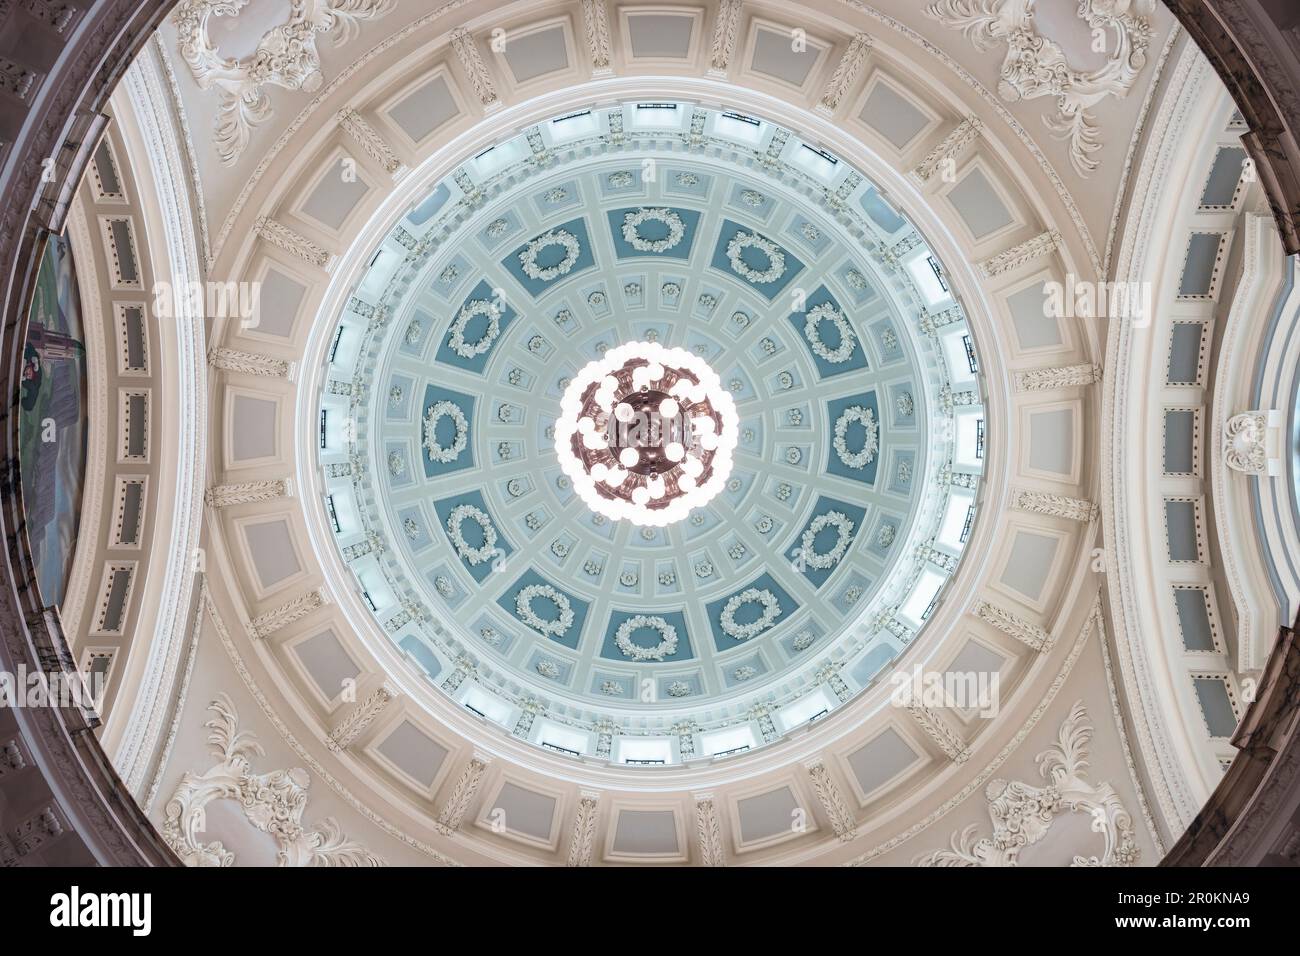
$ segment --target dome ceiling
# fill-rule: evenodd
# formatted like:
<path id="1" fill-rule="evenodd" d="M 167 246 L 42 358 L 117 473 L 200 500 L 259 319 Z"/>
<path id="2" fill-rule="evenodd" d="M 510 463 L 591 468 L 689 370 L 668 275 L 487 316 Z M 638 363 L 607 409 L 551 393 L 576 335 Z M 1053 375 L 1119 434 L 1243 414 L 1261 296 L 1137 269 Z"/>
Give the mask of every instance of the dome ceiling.
<path id="1" fill-rule="evenodd" d="M 976 369 L 972 341 L 936 258 L 910 224 L 859 171 L 768 121 L 679 103 L 633 103 L 568 113 L 485 149 L 432 187 L 410 196 L 409 210 L 388 232 L 328 337 L 319 422 L 301 440 L 317 448 L 325 501 L 313 517 L 340 548 L 356 579 L 371 639 L 391 641 L 458 700 L 488 718 L 512 724 L 519 709 L 545 717 L 542 745 L 627 763 L 686 760 L 670 731 L 683 722 L 718 732 L 711 753 L 750 749 L 833 708 L 882 676 L 924 623 L 969 534 L 983 435 Z M 718 496 L 662 528 L 609 517 L 591 510 L 557 460 L 554 430 L 566 389 L 585 364 L 633 341 L 680 348 L 706 363 L 735 402 L 739 420 L 733 468 Z M 584 730 L 594 720 L 618 727 L 622 754 Z M 756 740 L 746 720 L 759 699 L 776 713 Z M 845 678 L 823 683 L 815 673 L 834 659 Z M 469 663 L 477 681 L 445 681 L 452 669 Z M 936 480 L 940 470 L 966 473 L 957 482 Z"/>

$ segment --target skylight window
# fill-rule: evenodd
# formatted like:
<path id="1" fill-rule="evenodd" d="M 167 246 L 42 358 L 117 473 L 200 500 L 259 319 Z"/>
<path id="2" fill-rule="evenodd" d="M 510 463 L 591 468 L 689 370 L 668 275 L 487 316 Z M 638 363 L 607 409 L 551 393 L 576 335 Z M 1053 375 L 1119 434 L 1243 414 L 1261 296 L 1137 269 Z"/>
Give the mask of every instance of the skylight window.
<path id="1" fill-rule="evenodd" d="M 901 607 L 899 613 L 904 622 L 918 629 L 923 625 L 929 614 L 938 595 L 946 580 L 945 574 L 927 567 L 922 572 L 915 586 Z"/>
<path id="2" fill-rule="evenodd" d="M 823 181 L 828 182 L 835 176 L 839 161 L 829 153 L 821 149 L 805 144 L 801 144 L 801 148 L 791 158 L 796 164 Z"/>
<path id="3" fill-rule="evenodd" d="M 571 755 L 580 755 L 588 748 L 588 734 L 547 721 L 542 721 L 539 738 L 539 742 L 547 748 Z"/>
<path id="4" fill-rule="evenodd" d="M 946 282 L 941 279 L 941 271 L 931 264 L 935 260 L 922 245 L 917 252 L 905 261 L 906 268 L 916 287 L 926 301 L 926 305 L 932 308 L 951 299 Z"/>
<path id="5" fill-rule="evenodd" d="M 640 128 L 655 128 L 659 127 L 680 128 L 682 121 L 681 112 L 676 104 L 668 103 L 644 103 L 636 105 L 632 119 L 633 125 Z"/>
<path id="6" fill-rule="evenodd" d="M 551 127 L 552 138 L 557 142 L 565 142 L 582 136 L 595 134 L 599 127 L 597 116 L 590 110 L 573 113 L 552 120 Z"/>
<path id="7" fill-rule="evenodd" d="M 482 177 L 487 177 L 516 162 L 523 159 L 526 153 L 526 148 L 520 138 L 516 138 L 500 144 L 481 153 L 476 157 L 473 163 L 476 173 Z"/>
<path id="8" fill-rule="evenodd" d="M 968 533 L 967 522 L 973 507 L 974 498 L 973 493 L 965 489 L 954 488 L 951 493 L 936 541 L 945 547 L 955 552 L 961 551 L 965 541 L 964 533 Z"/>
<path id="9" fill-rule="evenodd" d="M 976 408 L 964 408 L 955 410 L 954 416 L 956 433 L 954 461 L 958 465 L 977 470 L 981 468 L 983 453 L 983 421 L 982 412 Z"/>
<path id="10" fill-rule="evenodd" d="M 785 732 L 816 720 L 828 713 L 836 703 L 824 686 L 820 686 L 777 712 L 777 721 Z"/>
<path id="11" fill-rule="evenodd" d="M 759 120 L 742 114 L 729 112 L 720 115 L 715 122 L 715 132 L 719 135 L 737 141 L 753 144 L 759 143 L 763 136 L 763 125 Z"/>
<path id="12" fill-rule="evenodd" d="M 971 355 L 968 354 L 966 342 L 969 337 L 959 325 L 941 336 L 941 347 L 948 370 L 950 382 L 954 389 L 974 384 L 977 372 L 971 367 Z"/>
<path id="13" fill-rule="evenodd" d="M 468 689 L 464 695 L 462 702 L 466 707 L 477 714 L 504 726 L 509 726 L 512 710 L 509 705 L 499 698 L 485 691 L 475 684 L 468 684 Z"/>
<path id="14" fill-rule="evenodd" d="M 704 754 L 710 756 L 717 756 L 728 755 L 750 749 L 757 744 L 751 727 L 742 725 L 701 736 L 701 748 Z"/>
<path id="15" fill-rule="evenodd" d="M 672 748 L 669 740 L 664 738 L 646 738 L 620 737 L 618 741 L 616 762 L 631 765 L 656 765 L 669 763 L 672 758 Z"/>

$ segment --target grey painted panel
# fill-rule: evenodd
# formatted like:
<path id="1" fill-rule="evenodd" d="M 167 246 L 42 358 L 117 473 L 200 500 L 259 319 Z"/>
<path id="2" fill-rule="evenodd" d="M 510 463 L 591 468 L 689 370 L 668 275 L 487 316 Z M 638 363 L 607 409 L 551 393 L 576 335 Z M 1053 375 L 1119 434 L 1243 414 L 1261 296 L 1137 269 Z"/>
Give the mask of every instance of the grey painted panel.
<path id="1" fill-rule="evenodd" d="M 1205 592 L 1199 588 L 1174 588 L 1175 604 L 1184 646 L 1188 651 L 1213 651 L 1215 648 Z"/>
<path id="2" fill-rule="evenodd" d="M 789 787 L 782 787 L 768 793 L 740 800 L 737 804 L 743 842 L 752 842 L 789 832 L 793 819 L 793 812 L 799 805 Z"/>
<path id="3" fill-rule="evenodd" d="M 393 106 L 388 112 L 389 117 L 415 142 L 419 142 L 457 114 L 458 109 L 444 77 L 439 76 L 417 88 Z"/>
<path id="4" fill-rule="evenodd" d="M 556 801 L 553 797 L 527 790 L 507 781 L 503 786 L 494 804 L 493 810 L 499 809 L 505 813 L 505 825 L 508 829 L 543 840 L 550 841 L 556 805 Z"/>
<path id="5" fill-rule="evenodd" d="M 109 591 L 102 620 L 101 630 L 112 632 L 117 632 L 121 630 L 125 613 L 125 605 L 133 573 L 132 569 L 115 569 L 112 574 L 109 586 Z"/>
<path id="6" fill-rule="evenodd" d="M 1020 345 L 1023 350 L 1059 346 L 1063 343 L 1058 319 L 1044 313 L 1046 295 L 1042 285 L 1033 285 L 1008 297 L 1007 301 Z"/>
<path id="7" fill-rule="evenodd" d="M 909 101 L 887 84 L 877 83 L 868 97 L 859 116 L 862 121 L 876 130 L 896 147 L 901 149 L 915 137 L 929 122 L 928 118 Z"/>
<path id="8" fill-rule="evenodd" d="M 1211 735 L 1215 737 L 1228 738 L 1236 731 L 1237 719 L 1233 710 L 1225 682 L 1220 678 L 1194 678 L 1195 689 Z"/>
<path id="9" fill-rule="evenodd" d="M 289 337 L 306 292 L 306 286 L 282 272 L 270 268 L 261 284 L 254 311 L 255 322 L 252 327 L 259 332 L 282 337 Z"/>
<path id="10" fill-rule="evenodd" d="M 121 281 L 125 283 L 134 283 L 140 280 L 139 272 L 132 240 L 132 228 L 129 220 L 119 219 L 110 221 L 110 232 L 114 248 L 118 259 Z"/>
<path id="11" fill-rule="evenodd" d="M 94 161 L 103 191 L 107 195 L 121 195 L 123 190 L 106 137 L 99 145 L 94 154 Z"/>
<path id="12" fill-rule="evenodd" d="M 1164 448 L 1164 472 L 1170 474 L 1194 474 L 1194 459 L 1195 411 L 1175 409 L 1165 411 Z"/>
<path id="13" fill-rule="evenodd" d="M 557 70 L 567 69 L 568 64 L 563 27 L 557 26 L 509 40 L 503 54 L 517 82 L 521 83 Z"/>
<path id="14" fill-rule="evenodd" d="M 811 45 L 801 52 L 795 52 L 790 34 L 758 29 L 751 66 L 754 71 L 773 76 L 797 86 L 802 86 L 817 58 L 817 52 Z"/>
<path id="15" fill-rule="evenodd" d="M 300 568 L 293 546 L 287 520 L 281 519 L 257 524 L 248 524 L 243 528 L 256 573 L 265 588 L 269 588 L 299 572 Z"/>
<path id="16" fill-rule="evenodd" d="M 848 762 L 863 793 L 870 793 L 905 770 L 919 759 L 919 755 L 891 727 L 848 756 Z"/>
<path id="17" fill-rule="evenodd" d="M 352 175 L 350 182 L 345 178 L 344 159 L 340 158 L 331 171 L 322 179 L 303 204 L 302 209 L 305 214 L 335 230 L 339 230 L 351 212 L 365 195 L 369 188 L 359 176 Z"/>
<path id="18" fill-rule="evenodd" d="M 1173 561 L 1196 561 L 1200 559 L 1197 541 L 1196 522 L 1196 503 L 1191 501 L 1166 500 L 1165 505 L 1165 515 L 1167 534 L 1167 543 L 1169 558 Z"/>
<path id="19" fill-rule="evenodd" d="M 124 544 L 137 544 L 141 519 L 143 503 L 143 482 L 133 482 L 125 485 L 123 500 L 121 522 L 121 531 L 117 543 Z"/>
<path id="20" fill-rule="evenodd" d="M 333 699 L 343 690 L 345 681 L 353 681 L 359 676 L 360 670 L 332 631 L 327 630 L 296 645 L 295 650 L 305 669 L 327 699 Z"/>
<path id="21" fill-rule="evenodd" d="M 1053 564 L 1060 541 L 1056 538 L 1021 530 L 1016 535 L 1007 564 L 1000 578 L 1003 584 L 1037 601 L 1040 597 Z"/>
<path id="22" fill-rule="evenodd" d="M 966 175 L 947 195 L 950 201 L 977 240 L 993 233 L 1011 223 L 1013 218 L 987 178 L 977 167 Z"/>
<path id="23" fill-rule="evenodd" d="M 274 401 L 236 394 L 232 403 L 232 457 L 239 462 L 275 456 L 276 452 L 276 424 L 277 406 Z"/>
<path id="24" fill-rule="evenodd" d="M 684 58 L 688 55 L 694 19 L 688 16 L 661 14 L 637 14 L 628 17 L 632 52 L 634 57 L 673 58 Z"/>
<path id="25" fill-rule="evenodd" d="M 143 311 L 140 307 L 131 306 L 123 309 L 123 322 L 126 345 L 126 369 L 131 370 L 146 371 L 145 358 L 145 336 Z"/>
<path id="26" fill-rule="evenodd" d="M 613 848 L 615 852 L 631 854 L 672 854 L 680 852 L 674 814 L 672 811 L 640 811 L 624 810 L 619 813 Z"/>
<path id="27" fill-rule="evenodd" d="M 402 721 L 378 746 L 378 751 L 409 776 L 425 787 L 431 786 L 447 754 L 447 750 L 409 721 Z"/>
<path id="28" fill-rule="evenodd" d="M 1200 351 L 1203 329 L 1202 323 L 1177 322 L 1173 326 L 1167 372 L 1167 383 L 1172 384 L 1195 384 L 1199 378 Z"/>
<path id="29" fill-rule="evenodd" d="M 1208 234 L 1196 233 L 1191 236 L 1179 288 L 1179 295 L 1207 295 L 1211 288 L 1213 273 L 1221 238 L 1218 234 Z"/>
<path id="30" fill-rule="evenodd" d="M 1069 408 L 1046 412 L 1030 413 L 1029 466 L 1035 470 L 1067 475 L 1073 473 L 1075 448 L 1074 443 L 1074 412 Z"/>
<path id="31" fill-rule="evenodd" d="M 1241 177 L 1243 163 L 1246 157 L 1246 151 L 1238 147 L 1221 147 L 1216 155 L 1209 178 L 1199 203 L 1204 206 L 1227 206 L 1231 204 L 1238 183 Z"/>
<path id="32" fill-rule="evenodd" d="M 127 430 L 127 456 L 135 458 L 145 457 L 147 451 L 148 421 L 148 398 L 145 394 L 128 396 L 128 406 L 129 422 Z"/>

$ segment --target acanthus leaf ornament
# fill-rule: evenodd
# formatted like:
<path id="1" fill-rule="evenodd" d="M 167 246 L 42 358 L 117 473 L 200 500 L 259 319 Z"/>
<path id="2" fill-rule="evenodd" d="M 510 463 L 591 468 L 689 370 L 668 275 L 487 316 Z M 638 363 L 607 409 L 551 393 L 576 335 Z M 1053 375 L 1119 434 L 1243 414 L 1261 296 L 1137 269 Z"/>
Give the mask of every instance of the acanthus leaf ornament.
<path id="1" fill-rule="evenodd" d="M 263 33 L 252 55 L 235 58 L 222 57 L 210 34 L 211 19 L 217 17 L 237 18 L 250 0 L 185 0 L 173 14 L 179 49 L 201 89 L 219 88 L 221 99 L 215 122 L 214 145 L 223 165 L 233 165 L 248 144 L 252 128 L 268 119 L 273 111 L 265 86 L 272 85 L 313 94 L 322 84 L 321 63 L 315 40 L 318 33 L 329 33 L 337 47 L 356 37 L 360 21 L 381 17 L 393 8 L 393 0 L 291 0 L 287 19 Z"/>
<path id="2" fill-rule="evenodd" d="M 478 565 L 492 557 L 496 553 L 497 533 L 489 515 L 474 505 L 463 503 L 453 508 L 447 519 L 446 525 L 448 534 L 457 555 L 472 565 Z M 462 530 L 462 523 L 468 520 L 474 521 L 480 526 L 483 536 L 483 543 L 477 547 L 470 546 L 464 536 Z"/>
<path id="3" fill-rule="evenodd" d="M 1007 102 L 1046 96 L 1056 98 L 1056 115 L 1043 117 L 1046 127 L 1060 139 L 1068 140 L 1071 162 L 1077 174 L 1085 177 L 1100 164 L 1092 155 L 1101 149 L 1098 124 L 1089 110 L 1108 96 L 1123 98 L 1133 86 L 1146 61 L 1153 28 L 1147 15 L 1154 11 L 1155 0 L 1079 0 L 1077 14 L 1093 33 L 1106 36 L 1107 62 L 1093 71 L 1073 69 L 1060 45 L 1039 33 L 1034 24 L 1034 0 L 939 0 L 926 8 L 929 16 L 947 26 L 961 30 L 978 51 L 990 50 L 998 39 L 1009 45 L 1000 70 L 999 95 Z"/>
<path id="4" fill-rule="evenodd" d="M 803 333 L 814 354 L 829 364 L 840 364 L 850 359 L 856 347 L 856 336 L 847 318 L 828 301 L 812 308 L 807 311 Z M 835 349 L 831 349 L 821 340 L 820 325 L 823 320 L 835 325 L 839 338 L 839 342 Z"/>
<path id="5" fill-rule="evenodd" d="M 1091 784 L 1086 778 L 1092 729 L 1083 701 L 1076 702 L 1062 725 L 1056 743 L 1035 757 L 1045 786 L 995 779 L 988 784 L 985 791 L 993 827 L 992 837 L 978 837 L 978 825 L 973 825 L 953 835 L 949 848 L 918 857 L 916 863 L 923 866 L 1017 867 L 1020 851 L 1043 840 L 1060 815 L 1066 812 L 1084 813 L 1093 818 L 1089 830 L 1102 836 L 1101 854 L 1086 856 L 1074 855 L 1073 867 L 1126 866 L 1136 865 L 1141 852 L 1136 844 L 1132 818 L 1110 783 Z"/>
<path id="6" fill-rule="evenodd" d="M 253 733 L 237 731 L 238 717 L 229 698 L 222 693 L 208 705 L 215 716 L 205 726 L 211 731 L 207 739 L 218 762 L 201 775 L 186 771 L 166 807 L 161 835 L 187 866 L 233 866 L 236 856 L 218 840 L 204 843 L 202 837 L 206 828 L 206 806 L 217 800 L 237 802 L 249 824 L 272 837 L 277 847 L 277 865 L 284 867 L 330 866 L 383 866 L 384 861 L 344 835 L 334 818 L 326 818 L 310 828 L 303 822 L 311 776 L 301 767 L 254 775 L 250 760 L 266 755 Z"/>

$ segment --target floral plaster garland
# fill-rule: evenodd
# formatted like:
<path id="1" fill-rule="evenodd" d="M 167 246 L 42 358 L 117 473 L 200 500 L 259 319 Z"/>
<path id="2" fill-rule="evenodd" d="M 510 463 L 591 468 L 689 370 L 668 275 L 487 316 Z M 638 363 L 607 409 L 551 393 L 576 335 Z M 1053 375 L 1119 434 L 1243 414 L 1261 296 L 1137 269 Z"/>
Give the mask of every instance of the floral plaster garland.
<path id="1" fill-rule="evenodd" d="M 488 300 L 473 300 L 465 305 L 460 311 L 450 330 L 449 347 L 459 356 L 466 359 L 471 359 L 488 351 L 500 333 L 500 324 L 501 310 L 496 304 Z M 464 337 L 465 330 L 472 319 L 479 315 L 488 317 L 488 324 L 483 334 L 474 342 L 467 342 Z"/>
<path id="2" fill-rule="evenodd" d="M 678 645 L 677 629 L 660 615 L 636 615 L 623 622 L 617 630 L 615 640 L 616 647 L 626 657 L 639 661 L 662 661 L 676 652 Z M 651 628 L 659 632 L 661 639 L 657 645 L 647 647 L 634 643 L 631 638 L 632 634 L 641 628 Z"/>
<path id="3" fill-rule="evenodd" d="M 451 401 L 441 400 L 430 405 L 426 411 L 423 426 L 423 445 L 431 461 L 442 463 L 449 463 L 456 460 L 468 445 L 469 423 L 461 408 Z M 439 441 L 436 434 L 437 424 L 445 417 L 450 417 L 455 425 L 455 435 L 450 445 L 444 447 Z"/>
<path id="4" fill-rule="evenodd" d="M 685 225 L 680 216 L 669 208 L 642 208 L 637 211 L 625 214 L 622 229 L 623 239 L 637 251 L 659 253 L 671 250 L 681 242 L 685 234 Z M 668 235 L 661 239 L 652 240 L 643 238 L 639 231 L 639 227 L 646 222 L 661 222 L 668 228 Z"/>
<path id="5" fill-rule="evenodd" d="M 530 584 L 521 589 L 516 596 L 516 615 L 526 624 L 544 634 L 562 638 L 572 625 L 575 617 L 571 603 L 567 596 L 548 584 Z M 552 620 L 542 619 L 532 608 L 533 600 L 538 597 L 547 598 L 555 604 L 559 612 L 558 617 Z"/>
<path id="6" fill-rule="evenodd" d="M 753 638 L 772 625 L 782 613 L 778 599 L 769 589 L 749 588 L 728 599 L 720 615 L 719 624 L 724 633 L 738 641 L 744 641 Z M 747 624 L 741 625 L 735 619 L 736 612 L 744 605 L 751 603 L 760 603 L 764 610 L 759 618 Z"/>
<path id="7" fill-rule="evenodd" d="M 785 255 L 776 244 L 765 238 L 742 230 L 737 232 L 729 242 L 726 251 L 730 265 L 735 272 L 752 284 L 760 285 L 778 281 L 786 272 Z M 756 248 L 769 259 L 768 269 L 757 270 L 748 265 L 741 256 L 743 248 Z"/>
<path id="8" fill-rule="evenodd" d="M 822 303 L 808 310 L 803 331 L 813 353 L 826 362 L 832 364 L 840 364 L 850 359 L 856 347 L 856 336 L 846 317 L 830 303 Z M 830 349 L 823 343 L 820 333 L 820 325 L 821 321 L 828 321 L 835 325 L 839 335 L 839 344 L 834 350 Z"/>
<path id="9" fill-rule="evenodd" d="M 839 458 L 848 468 L 861 469 L 874 460 L 878 447 L 878 438 L 879 430 L 871 409 L 855 404 L 845 409 L 835 423 L 834 431 L 833 446 Z M 849 426 L 854 423 L 861 423 L 867 433 L 862 447 L 856 452 L 849 451 L 846 438 Z"/>
<path id="10" fill-rule="evenodd" d="M 819 570 L 824 570 L 832 567 L 839 562 L 847 551 L 856 524 L 840 511 L 830 511 L 815 517 L 802 536 L 801 543 L 795 554 L 795 558 L 803 567 Z M 833 526 L 837 532 L 837 539 L 835 544 L 828 552 L 816 552 L 815 545 L 817 535 L 826 528 Z"/>
<path id="11" fill-rule="evenodd" d="M 471 504 L 461 504 L 453 508 L 448 517 L 446 524 L 449 537 L 458 555 L 472 565 L 478 565 L 492 557 L 496 551 L 497 535 L 489 515 L 481 509 Z M 465 539 L 461 530 L 462 525 L 465 520 L 472 520 L 480 525 L 485 540 L 479 547 L 471 547 Z"/>
<path id="12" fill-rule="evenodd" d="M 550 281 L 570 272 L 580 256 L 581 245 L 578 239 L 566 230 L 560 229 L 549 231 L 530 241 L 519 255 L 522 270 L 529 278 L 540 281 Z M 541 267 L 537 265 L 537 257 L 541 250 L 551 245 L 561 245 L 565 250 L 565 256 L 553 266 Z"/>

